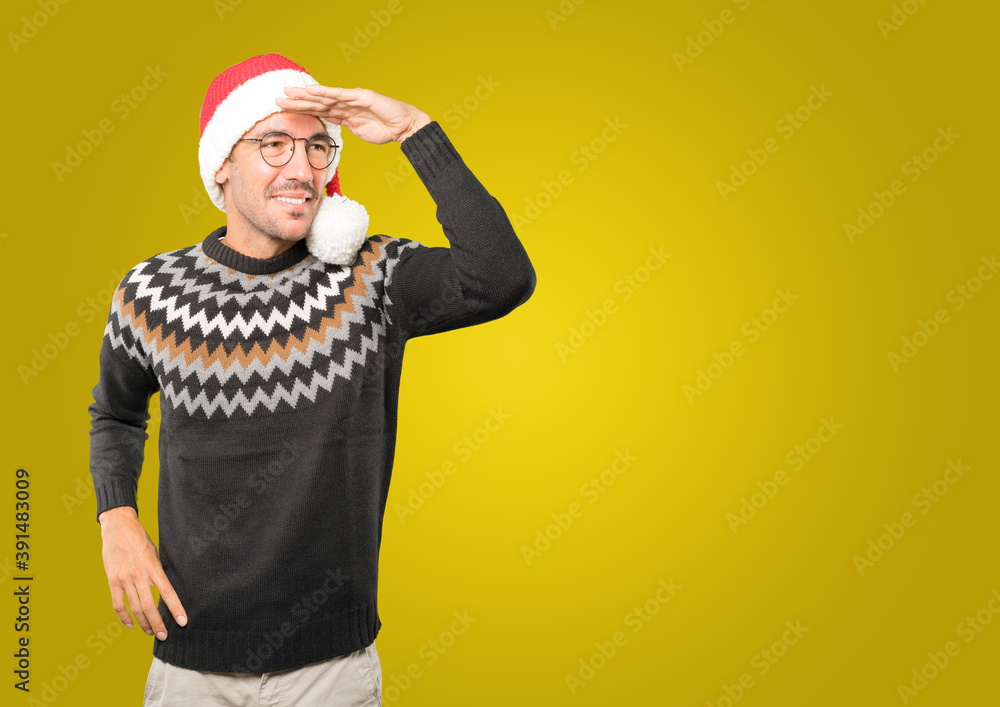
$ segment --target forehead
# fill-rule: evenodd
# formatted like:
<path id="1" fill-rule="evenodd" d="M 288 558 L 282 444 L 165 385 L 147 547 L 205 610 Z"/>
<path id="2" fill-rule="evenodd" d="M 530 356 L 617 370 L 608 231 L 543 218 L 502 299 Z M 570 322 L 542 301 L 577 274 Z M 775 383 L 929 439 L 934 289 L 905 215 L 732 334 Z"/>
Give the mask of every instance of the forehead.
<path id="1" fill-rule="evenodd" d="M 295 112 L 279 111 L 259 121 L 245 133 L 243 137 L 251 137 L 269 130 L 281 130 L 294 135 L 310 136 L 318 132 L 327 134 L 326 127 L 317 116 Z"/>

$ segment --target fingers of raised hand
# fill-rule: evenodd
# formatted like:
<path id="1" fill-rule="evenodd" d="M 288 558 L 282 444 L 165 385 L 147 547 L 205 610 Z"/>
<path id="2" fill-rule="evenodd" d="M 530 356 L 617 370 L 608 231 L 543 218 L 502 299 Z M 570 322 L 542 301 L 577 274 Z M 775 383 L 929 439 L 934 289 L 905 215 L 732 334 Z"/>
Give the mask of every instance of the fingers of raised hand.
<path id="1" fill-rule="evenodd" d="M 305 105 L 311 103 L 319 104 L 328 107 L 346 108 L 350 106 L 369 106 L 376 94 L 369 89 L 358 88 L 350 89 L 317 85 L 310 85 L 305 87 L 286 86 L 283 91 L 288 95 L 281 97 L 277 97 L 275 101 L 297 101 L 293 105 Z"/>
<path id="2" fill-rule="evenodd" d="M 312 84 L 303 88 L 293 87 L 286 87 L 286 91 L 290 89 L 294 91 L 301 91 L 304 95 L 317 96 L 322 96 L 338 100 L 344 102 L 354 102 L 375 95 L 373 91 L 363 88 L 328 87 L 316 84 Z"/>
<path id="3" fill-rule="evenodd" d="M 286 96 L 279 97 L 275 100 L 289 102 L 298 105 L 314 104 L 327 106 L 338 102 L 341 98 L 340 93 L 340 89 L 321 87 L 322 86 L 299 87 L 287 86 L 283 88 Z"/>
<path id="4" fill-rule="evenodd" d="M 283 110 L 324 117 L 333 110 L 330 105 L 322 101 L 299 97 L 277 97 L 274 102 Z"/>

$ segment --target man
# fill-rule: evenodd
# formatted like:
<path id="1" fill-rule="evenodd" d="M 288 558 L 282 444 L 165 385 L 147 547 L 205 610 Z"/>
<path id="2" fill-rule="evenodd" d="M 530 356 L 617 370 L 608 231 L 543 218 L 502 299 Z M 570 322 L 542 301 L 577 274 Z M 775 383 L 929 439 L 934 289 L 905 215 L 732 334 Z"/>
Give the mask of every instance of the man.
<path id="1" fill-rule="evenodd" d="M 395 447 L 398 394 L 404 346 L 412 338 L 486 322 L 505 315 L 528 299 L 535 288 L 535 272 L 503 209 L 468 169 L 437 122 L 415 107 L 370 90 L 321 87 L 302 67 L 275 53 L 234 64 L 213 80 L 202 109 L 199 160 L 205 186 L 228 220 L 201 243 L 151 257 L 129 271 L 116 289 L 100 352 L 100 374 L 91 407 L 91 462 L 113 607 L 127 627 L 132 625 L 123 594 L 141 628 L 155 637 L 144 705 L 272 704 L 379 705 L 381 674 L 374 642 L 381 625 L 377 610 L 378 551 Z M 412 239 L 368 236 L 365 208 L 339 194 L 340 126 L 369 143 L 397 142 L 434 200 L 450 248 L 428 247 Z M 158 550 L 139 521 L 136 499 L 151 394 L 160 392 Z"/>

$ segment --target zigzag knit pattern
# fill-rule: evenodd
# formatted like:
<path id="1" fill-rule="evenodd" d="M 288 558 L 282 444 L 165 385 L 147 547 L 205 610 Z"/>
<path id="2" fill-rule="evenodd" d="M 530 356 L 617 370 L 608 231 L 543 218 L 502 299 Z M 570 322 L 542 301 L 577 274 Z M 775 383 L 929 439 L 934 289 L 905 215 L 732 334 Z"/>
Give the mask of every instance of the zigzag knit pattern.
<path id="1" fill-rule="evenodd" d="M 409 239 L 393 239 L 381 235 L 368 238 L 352 267 L 331 267 L 309 256 L 281 272 L 262 275 L 248 274 L 223 266 L 208 256 L 201 244 L 152 257 L 130 270 L 115 293 L 105 333 L 112 347 L 123 351 L 154 372 L 163 401 L 193 417 L 228 418 L 295 409 L 332 392 L 337 381 L 349 381 L 356 366 L 363 367 L 368 356 L 378 348 L 378 338 L 385 333 L 387 314 L 382 305 L 382 287 L 402 251 L 421 245 Z"/>

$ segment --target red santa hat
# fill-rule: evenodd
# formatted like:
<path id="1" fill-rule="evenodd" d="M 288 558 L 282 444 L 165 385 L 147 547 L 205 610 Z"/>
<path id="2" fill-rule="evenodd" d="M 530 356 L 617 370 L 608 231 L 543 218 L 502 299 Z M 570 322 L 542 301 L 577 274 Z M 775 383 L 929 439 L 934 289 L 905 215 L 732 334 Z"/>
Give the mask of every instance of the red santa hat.
<path id="1" fill-rule="evenodd" d="M 226 213 L 224 193 L 215 176 L 237 141 L 259 121 L 283 109 L 275 103 L 275 98 L 285 96 L 284 86 L 303 87 L 319 83 L 300 66 L 279 54 L 271 53 L 252 57 L 228 68 L 214 79 L 208 90 L 201 110 L 199 154 L 200 173 L 213 204 Z M 366 209 L 358 203 L 343 196 L 340 191 L 338 166 L 343 149 L 341 126 L 320 118 L 327 132 L 339 145 L 334 161 L 327 167 L 325 192 L 306 240 L 309 252 L 322 261 L 339 265 L 351 265 L 366 237 L 369 219 Z"/>

